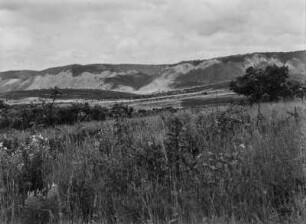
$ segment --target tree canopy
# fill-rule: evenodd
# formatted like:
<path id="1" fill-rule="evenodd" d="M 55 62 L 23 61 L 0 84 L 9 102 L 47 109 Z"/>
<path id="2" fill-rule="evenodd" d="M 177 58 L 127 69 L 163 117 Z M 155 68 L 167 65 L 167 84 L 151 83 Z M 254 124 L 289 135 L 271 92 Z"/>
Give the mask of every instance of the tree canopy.
<path id="1" fill-rule="evenodd" d="M 263 68 L 257 68 L 251 67 L 247 68 L 245 74 L 230 83 L 230 89 L 235 92 L 241 95 L 247 96 L 250 101 L 253 102 L 276 101 L 282 99 L 294 98 L 296 97 L 303 98 L 306 94 L 306 87 L 305 83 L 290 79 L 288 67 L 284 66 L 279 67 L 274 65 Z"/>

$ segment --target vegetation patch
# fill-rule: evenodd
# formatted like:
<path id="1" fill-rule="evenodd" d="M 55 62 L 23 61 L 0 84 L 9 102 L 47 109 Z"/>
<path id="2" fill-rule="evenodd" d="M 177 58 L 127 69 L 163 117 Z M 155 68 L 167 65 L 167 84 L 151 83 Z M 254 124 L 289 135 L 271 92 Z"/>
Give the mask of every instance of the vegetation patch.
<path id="1" fill-rule="evenodd" d="M 219 96 L 216 95 L 215 97 L 211 98 L 193 98 L 183 99 L 181 105 L 184 108 L 192 108 L 208 106 L 215 105 L 225 105 L 233 103 L 239 103 L 244 101 L 244 99 L 242 97 L 229 95 L 230 96 L 225 95 Z"/>
<path id="2" fill-rule="evenodd" d="M 196 112 L 188 111 L 164 112 L 154 116 L 133 118 L 118 116 L 98 124 L 87 126 L 78 124 L 45 129 L 30 129 L 24 132 L 11 130 L 0 135 L 0 219 L 1 223 L 64 223 L 69 222 L 102 223 L 276 223 L 287 221 L 293 223 L 303 223 L 306 219 L 304 199 L 305 195 L 305 178 L 303 170 L 305 152 L 302 144 L 305 113 L 305 106 L 301 103 L 281 103 L 247 106 L 234 105 L 210 112 L 203 110 Z"/>
<path id="3" fill-rule="evenodd" d="M 132 99 L 139 98 L 142 96 L 136 94 L 121 92 L 103 90 L 83 89 L 60 89 L 56 88 L 61 94 L 57 95 L 57 99 L 77 99 L 100 100 L 105 100 L 126 99 Z M 0 93 L 0 98 L 3 98 L 9 100 L 15 100 L 27 98 L 31 97 L 44 98 L 51 98 L 54 91 L 54 89 L 38 89 L 36 90 L 25 90 L 13 91 L 2 93 Z"/>

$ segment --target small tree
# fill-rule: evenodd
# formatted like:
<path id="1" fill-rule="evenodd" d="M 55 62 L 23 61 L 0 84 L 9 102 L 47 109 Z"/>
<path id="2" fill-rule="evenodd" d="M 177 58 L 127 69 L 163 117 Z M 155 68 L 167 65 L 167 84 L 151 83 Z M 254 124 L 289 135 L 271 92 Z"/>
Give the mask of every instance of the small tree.
<path id="1" fill-rule="evenodd" d="M 251 102 L 276 101 L 282 99 L 288 99 L 296 97 L 303 98 L 306 94 L 306 84 L 290 79 L 288 67 L 284 66 L 280 67 L 274 65 L 272 66 L 267 66 L 265 69 L 261 68 L 255 68 L 251 67 L 247 68 L 244 76 L 239 77 L 235 80 L 230 83 L 230 89 L 238 94 L 247 96 Z"/>

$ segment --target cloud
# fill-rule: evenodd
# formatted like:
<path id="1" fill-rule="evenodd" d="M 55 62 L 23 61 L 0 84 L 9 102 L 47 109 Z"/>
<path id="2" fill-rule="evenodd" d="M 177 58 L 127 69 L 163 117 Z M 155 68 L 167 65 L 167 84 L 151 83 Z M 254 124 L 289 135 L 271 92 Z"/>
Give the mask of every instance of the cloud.
<path id="1" fill-rule="evenodd" d="M 0 27 L 0 47 L 2 51 L 7 52 L 19 51 L 23 51 L 32 45 L 32 41 L 30 37 L 30 35 L 26 29 L 22 27 L 12 27 L 14 28 L 6 27 Z"/>
<path id="2" fill-rule="evenodd" d="M 189 59 L 207 58 L 232 54 L 245 53 L 256 51 L 285 51 L 306 49 L 305 22 L 305 0 L 230 0 L 148 0 L 144 1 L 132 0 L 0 0 L 0 71 L 11 69 L 43 69 L 48 67 L 76 63 L 169 63 Z"/>

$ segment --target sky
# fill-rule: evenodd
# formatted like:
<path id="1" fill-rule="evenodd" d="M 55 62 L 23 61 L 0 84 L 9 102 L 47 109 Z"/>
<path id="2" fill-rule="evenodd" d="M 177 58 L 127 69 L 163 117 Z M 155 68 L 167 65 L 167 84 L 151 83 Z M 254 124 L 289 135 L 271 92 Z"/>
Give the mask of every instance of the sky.
<path id="1" fill-rule="evenodd" d="M 51 67 L 73 64 L 108 63 L 127 63 L 158 64 L 175 63 L 183 60 L 200 59 L 206 59 L 222 56 L 255 52 L 306 50 L 306 0 L 0 0 L 0 71 L 24 69 L 42 70 Z"/>

